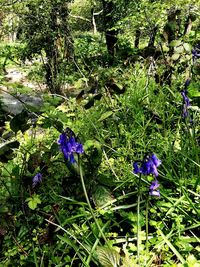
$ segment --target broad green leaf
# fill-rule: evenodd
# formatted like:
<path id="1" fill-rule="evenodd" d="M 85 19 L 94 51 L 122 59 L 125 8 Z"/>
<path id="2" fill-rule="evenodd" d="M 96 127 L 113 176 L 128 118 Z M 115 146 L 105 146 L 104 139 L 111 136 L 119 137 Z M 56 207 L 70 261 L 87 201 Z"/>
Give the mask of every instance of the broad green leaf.
<path id="1" fill-rule="evenodd" d="M 98 247 L 97 249 L 97 253 L 99 261 L 101 265 L 101 266 L 106 267 L 118 267 L 119 265 L 120 260 L 120 256 L 118 252 L 115 249 L 102 247 Z"/>
<path id="2" fill-rule="evenodd" d="M 106 119 L 112 115 L 114 113 L 112 111 L 108 111 L 104 113 L 103 113 L 99 119 L 98 121 L 102 121 Z"/>
<path id="3" fill-rule="evenodd" d="M 171 58 L 172 58 L 173 61 L 175 61 L 179 59 L 180 55 L 181 54 L 175 53 L 174 53 Z"/>
<path id="4" fill-rule="evenodd" d="M 26 202 L 28 202 L 28 205 L 30 209 L 35 210 L 36 209 L 38 204 L 41 204 L 41 201 L 38 195 L 36 194 L 33 195 L 33 196 L 26 199 Z"/>
<path id="5" fill-rule="evenodd" d="M 178 46 L 182 44 L 182 41 L 180 40 L 174 40 L 170 42 L 169 46 L 173 47 Z"/>
<path id="6" fill-rule="evenodd" d="M 92 163 L 95 168 L 96 168 L 101 164 L 102 158 L 102 152 L 101 145 L 98 141 L 94 140 L 87 140 L 84 145 L 84 150 L 87 155 L 87 157 Z"/>
<path id="7" fill-rule="evenodd" d="M 22 111 L 22 112 L 14 116 L 12 120 L 10 122 L 10 126 L 11 130 L 15 132 L 16 134 L 20 129 L 21 131 L 22 132 L 23 132 L 27 130 L 28 128 L 29 130 L 30 125 L 28 125 L 28 122 L 27 124 L 29 117 L 28 112 L 26 111 Z"/>
<path id="8" fill-rule="evenodd" d="M 113 197 L 111 193 L 106 187 L 102 186 L 101 187 L 100 185 L 95 188 L 95 192 L 93 194 L 93 198 L 94 202 L 97 207 L 100 207 L 108 203 L 113 200 Z"/>
<path id="9" fill-rule="evenodd" d="M 184 47 L 182 46 L 177 46 L 179 47 L 175 47 L 174 50 L 175 54 L 180 54 L 184 52 Z"/>
<path id="10" fill-rule="evenodd" d="M 2 144 L 0 144 L 0 155 L 2 155 L 6 153 L 7 154 L 14 148 L 18 148 L 20 144 L 19 142 L 15 140 L 16 141 L 9 141 Z"/>
<path id="11" fill-rule="evenodd" d="M 183 46 L 186 51 L 187 52 L 191 52 L 191 48 L 190 44 L 186 43 L 184 43 Z"/>

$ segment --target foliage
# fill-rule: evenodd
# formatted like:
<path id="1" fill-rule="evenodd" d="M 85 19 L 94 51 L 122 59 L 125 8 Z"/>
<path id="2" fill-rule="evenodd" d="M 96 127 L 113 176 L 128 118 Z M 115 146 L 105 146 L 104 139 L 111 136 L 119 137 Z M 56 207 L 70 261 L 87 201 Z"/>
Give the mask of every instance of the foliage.
<path id="1" fill-rule="evenodd" d="M 200 151 L 199 147 L 200 137 L 199 65 L 200 58 L 199 43 L 198 18 L 192 20 L 192 30 L 187 30 L 185 14 L 198 13 L 193 2 L 190 9 L 188 1 L 169 2 L 149 1 L 144 0 L 139 3 L 115 0 L 111 1 L 114 6 L 112 13 L 115 19 L 111 28 L 103 29 L 103 23 L 97 22 L 99 33 L 83 32 L 76 22 L 73 29 L 74 65 L 67 61 L 63 51 L 56 43 L 60 39 L 64 44 L 66 36 L 63 22 L 68 24 L 68 11 L 79 16 L 90 18 L 89 11 L 91 7 L 100 8 L 102 3 L 89 1 L 79 13 L 79 3 L 75 2 L 63 17 L 59 9 L 64 8 L 63 1 L 37 1 L 25 2 L 21 15 L 25 20 L 21 34 L 25 37 L 23 45 L 7 46 L 1 56 L 2 63 L 9 53 L 9 59 L 17 59 L 23 56 L 35 59 L 35 55 L 39 54 L 49 63 L 53 64 L 54 57 L 48 57 L 48 49 L 56 49 L 57 56 L 54 66 L 60 68 L 55 77 L 62 80 L 68 87 L 63 91 L 52 95 L 47 92 L 41 92 L 42 105 L 34 107 L 24 102 L 22 112 L 15 115 L 6 113 L 0 117 L 0 181 L 1 185 L 0 206 L 0 262 L 6 266 L 111 266 L 116 267 L 139 266 L 200 266 L 199 246 Z M 114 30 L 117 35 L 117 50 L 111 63 L 102 30 L 105 34 Z M 61 22 L 56 29 L 52 28 L 51 11 L 58 7 L 57 20 Z M 166 39 L 166 34 L 171 18 L 166 9 L 171 9 L 173 15 L 175 26 Z M 149 45 L 149 40 L 154 23 L 158 26 L 153 44 Z M 133 35 L 140 29 L 139 47 L 135 46 Z M 33 67 L 39 70 L 42 64 L 36 60 Z M 29 16 L 31 11 L 36 18 L 34 22 Z M 20 99 L 18 94 L 14 94 L 15 99 Z"/>

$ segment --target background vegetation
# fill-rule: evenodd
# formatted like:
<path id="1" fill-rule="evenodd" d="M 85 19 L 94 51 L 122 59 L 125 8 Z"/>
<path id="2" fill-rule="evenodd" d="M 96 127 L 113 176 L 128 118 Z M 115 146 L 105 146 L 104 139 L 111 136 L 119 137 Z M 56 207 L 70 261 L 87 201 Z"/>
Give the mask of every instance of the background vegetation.
<path id="1" fill-rule="evenodd" d="M 127 267 L 140 266 L 181 266 L 196 267 L 200 266 L 200 202 L 200 54 L 200 5 L 199 1 L 165 1 L 143 0 L 138 2 L 126 0 L 76 0 L 72 1 L 56 0 L 0 0 L 0 187 L 0 266 L 34 266 L 38 267 L 55 266 L 59 267 L 80 266 Z M 161 163 L 152 161 L 152 155 L 156 155 Z M 158 178 L 156 172 L 158 166 Z"/>

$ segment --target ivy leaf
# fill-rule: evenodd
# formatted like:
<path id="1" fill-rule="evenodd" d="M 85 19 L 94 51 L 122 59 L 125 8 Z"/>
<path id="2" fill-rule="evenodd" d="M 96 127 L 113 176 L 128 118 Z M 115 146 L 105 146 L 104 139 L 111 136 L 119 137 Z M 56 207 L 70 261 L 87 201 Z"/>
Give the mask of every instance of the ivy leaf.
<path id="1" fill-rule="evenodd" d="M 111 248 L 99 247 L 97 249 L 97 253 L 99 261 L 103 267 L 118 267 L 119 265 L 120 260 L 120 256 L 118 252 L 115 250 Z"/>

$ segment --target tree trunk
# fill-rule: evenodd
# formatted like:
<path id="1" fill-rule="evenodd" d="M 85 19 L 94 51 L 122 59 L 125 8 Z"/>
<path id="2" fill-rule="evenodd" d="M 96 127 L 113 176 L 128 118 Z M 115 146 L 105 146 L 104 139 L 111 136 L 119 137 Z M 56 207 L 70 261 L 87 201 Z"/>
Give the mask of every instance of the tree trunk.
<path id="1" fill-rule="evenodd" d="M 102 0 L 103 6 L 104 21 L 105 33 L 106 42 L 108 54 L 110 55 L 110 59 L 109 64 L 112 65 L 115 57 L 117 45 L 117 41 L 118 41 L 117 35 L 118 31 L 115 29 L 112 28 L 115 26 L 115 20 L 113 14 L 115 6 L 113 2 L 112 1 Z"/>
<path id="2" fill-rule="evenodd" d="M 136 29 L 135 34 L 135 48 L 139 48 L 139 44 L 141 33 L 140 29 Z"/>
<path id="3" fill-rule="evenodd" d="M 154 45 L 155 39 L 158 29 L 158 27 L 156 26 L 151 30 L 150 35 L 148 46 L 149 47 L 153 47 Z"/>

